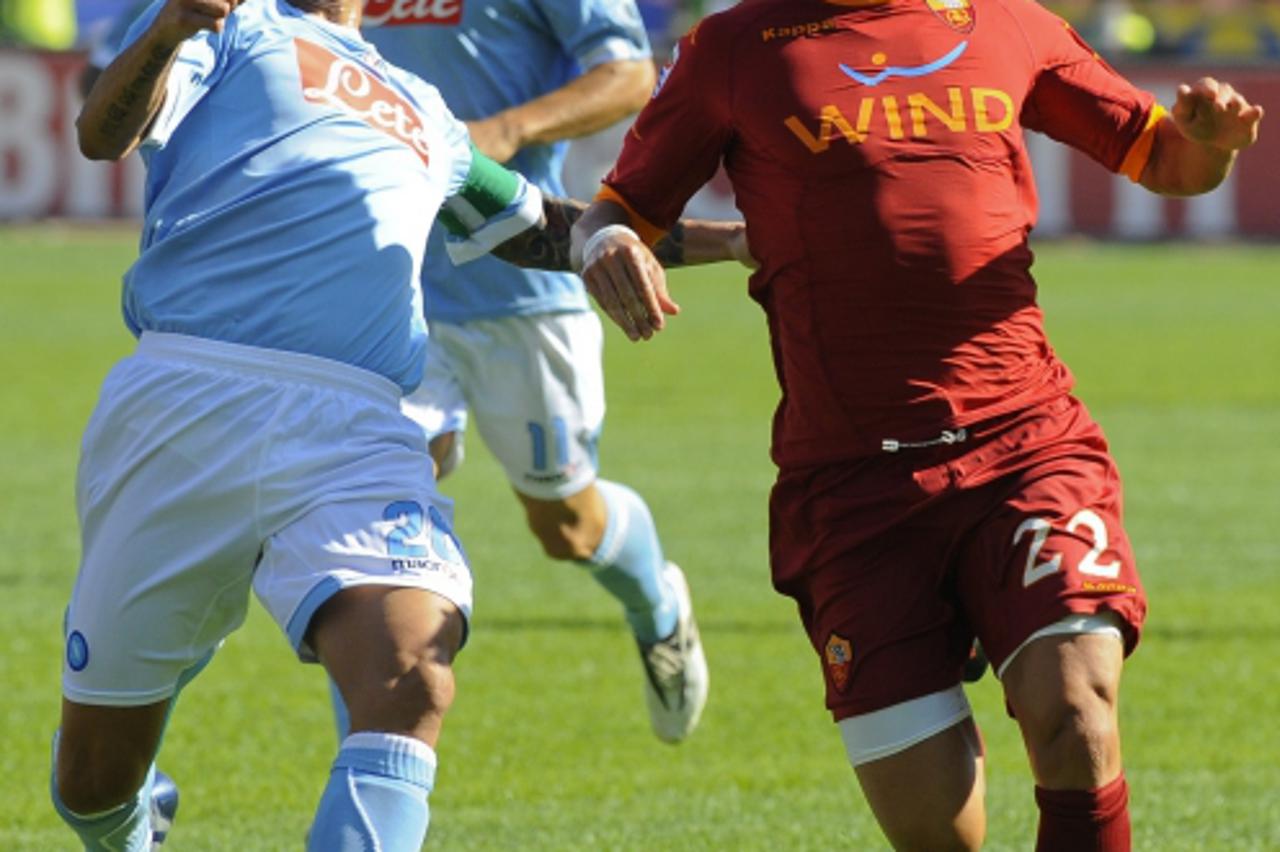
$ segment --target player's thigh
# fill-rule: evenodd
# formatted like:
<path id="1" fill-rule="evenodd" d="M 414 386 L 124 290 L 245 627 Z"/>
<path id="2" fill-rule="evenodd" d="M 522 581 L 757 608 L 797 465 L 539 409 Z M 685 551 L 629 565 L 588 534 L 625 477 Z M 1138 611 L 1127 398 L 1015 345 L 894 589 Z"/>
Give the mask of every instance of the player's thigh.
<path id="1" fill-rule="evenodd" d="M 319 504 L 267 538 L 253 584 L 254 590 L 303 661 L 316 662 L 316 649 L 308 642 L 314 617 L 328 601 L 344 590 L 367 586 L 416 589 L 440 596 L 468 618 L 472 608 L 473 580 L 460 543 L 452 531 L 451 504 L 436 492 L 427 478 L 407 482 L 401 473 L 411 466 L 421 469 L 424 451 L 398 462 L 393 453 L 382 459 L 387 465 L 360 477 L 343 499 Z"/>
<path id="2" fill-rule="evenodd" d="M 967 614 L 999 676 L 1025 645 L 1046 634 L 1119 633 L 1128 651 L 1136 644 L 1146 611 L 1146 601 L 1122 518 L 1120 485 L 1117 470 L 1101 443 L 1066 443 L 1049 462 L 1034 463 L 988 488 L 996 498 L 993 509 L 962 549 L 958 584 Z"/>
<path id="3" fill-rule="evenodd" d="M 64 698 L 59 729 L 55 741 L 55 778 L 60 802 L 76 814 L 89 814 L 104 811 L 129 799 L 143 785 L 158 748 L 171 703 L 170 699 L 139 706 L 114 706 L 82 704 Z"/>
<path id="4" fill-rule="evenodd" d="M 450 353 L 478 430 L 519 493 L 550 501 L 580 492 L 596 477 L 597 443 L 605 411 L 602 366 L 602 331 L 598 317 L 590 311 L 480 321 L 441 328 L 440 337 Z"/>
<path id="5" fill-rule="evenodd" d="M 391 452 L 381 460 L 386 466 L 366 470 L 347 490 L 349 499 L 321 504 L 272 535 L 266 542 L 254 583 L 255 591 L 303 662 L 322 661 L 342 695 L 350 714 L 352 730 L 391 730 L 434 742 L 453 693 L 451 661 L 464 639 L 472 602 L 472 576 L 459 542 L 452 533 L 448 502 L 435 493 L 426 475 L 416 482 L 404 480 L 404 471 L 422 468 L 425 452 L 400 460 Z"/>
<path id="6" fill-rule="evenodd" d="M 418 587 L 363 585 L 346 588 L 329 599 L 313 617 L 307 638 L 343 696 L 351 718 L 352 730 L 386 730 L 414 735 L 434 745 L 444 713 L 453 701 L 454 683 L 451 665 L 465 635 L 465 619 L 459 607 L 446 597 Z"/>
<path id="7" fill-rule="evenodd" d="M 135 356 L 112 371 L 85 436 L 76 490 L 82 540 L 81 565 L 66 613 L 63 691 L 68 700 L 87 705 L 140 706 L 170 699 L 188 673 L 194 670 L 244 618 L 259 541 L 250 510 L 256 489 L 243 460 L 256 456 L 260 439 L 255 424 L 269 417 L 272 404 L 232 378 Z"/>
<path id="8" fill-rule="evenodd" d="M 1060 729 L 1065 714 L 1074 711 L 1102 714 L 1099 725 L 1110 726 L 1116 710 L 1123 663 L 1123 645 L 1118 618 L 1112 613 L 1104 613 L 1087 619 L 1073 618 L 1059 622 L 1039 632 L 1015 654 L 1005 667 L 1002 681 L 1009 704 L 1022 726 L 1048 738 Z"/>
<path id="9" fill-rule="evenodd" d="M 934 850 L 980 848 L 985 833 L 984 764 L 980 738 L 972 719 L 967 717 L 906 749 L 882 758 L 856 764 L 854 768 L 865 797 L 878 822 L 896 849 Z"/>
<path id="10" fill-rule="evenodd" d="M 1037 783 L 1050 788 L 1089 789 L 1111 782 L 1121 771 L 1118 701 L 1124 650 L 1118 616 L 1107 611 L 1095 616 L 1069 618 L 1041 631 L 1021 647 L 1003 669 L 1002 679 L 1008 707 L 1020 726 Z"/>

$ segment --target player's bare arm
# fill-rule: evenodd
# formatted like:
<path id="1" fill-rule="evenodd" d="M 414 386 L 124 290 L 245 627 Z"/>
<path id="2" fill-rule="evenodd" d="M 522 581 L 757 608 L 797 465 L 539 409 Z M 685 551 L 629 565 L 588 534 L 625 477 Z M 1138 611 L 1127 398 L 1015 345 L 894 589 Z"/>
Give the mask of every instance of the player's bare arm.
<path id="1" fill-rule="evenodd" d="M 662 265 L 649 248 L 629 226 L 630 218 L 627 209 L 612 201 L 599 199 L 589 207 L 573 228 L 573 254 L 580 262 L 582 278 L 588 290 L 604 312 L 633 341 L 650 338 L 665 326 L 665 315 L 678 313 L 680 307 L 670 298 Z"/>
<path id="2" fill-rule="evenodd" d="M 588 208 L 585 203 L 573 199 L 543 196 L 543 222 L 506 241 L 493 250 L 494 255 L 517 266 L 557 271 L 575 271 L 571 259 L 571 229 Z M 740 222 L 687 219 L 678 222 L 654 247 L 653 252 L 660 264 L 667 268 L 743 259 L 745 246 L 745 225 Z"/>
<path id="3" fill-rule="evenodd" d="M 221 31 L 227 18 L 242 0 L 168 0 L 146 32 L 124 51 L 105 69 L 92 88 L 77 120 L 77 127 L 81 151 L 89 159 L 120 159 L 137 147 L 164 100 L 165 82 L 181 42 L 203 30 Z"/>
<path id="4" fill-rule="evenodd" d="M 1210 78 L 1203 78 L 1195 83 L 1180 85 L 1174 106 L 1158 127 L 1149 160 L 1141 176 L 1141 185 L 1156 192 L 1169 195 L 1194 195 L 1209 191 L 1219 185 L 1229 173 L 1238 152 L 1256 142 L 1263 113 L 1262 107 L 1250 103 L 1229 84 Z"/>
<path id="5" fill-rule="evenodd" d="M 614 60 L 597 65 L 560 88 L 518 106 L 507 109 L 481 120 L 468 122 L 468 129 L 477 148 L 498 162 L 507 162 L 523 147 L 533 144 L 546 144 L 587 135 L 603 129 L 636 112 L 644 105 L 654 85 L 655 75 L 652 63 L 647 60 Z"/>

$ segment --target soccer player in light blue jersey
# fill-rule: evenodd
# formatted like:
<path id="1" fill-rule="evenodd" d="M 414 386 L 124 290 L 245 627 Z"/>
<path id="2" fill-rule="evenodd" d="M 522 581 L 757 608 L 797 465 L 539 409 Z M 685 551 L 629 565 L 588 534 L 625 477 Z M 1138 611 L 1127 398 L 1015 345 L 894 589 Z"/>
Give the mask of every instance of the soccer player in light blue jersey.
<path id="1" fill-rule="evenodd" d="M 455 270 L 439 250 L 445 234 L 437 227 L 422 271 L 431 350 L 422 387 L 409 401 L 408 412 L 423 424 L 442 477 L 459 463 L 468 409 L 482 437 L 502 465 L 532 530 L 548 557 L 579 563 L 621 606 L 639 647 L 651 725 L 659 739 L 678 743 L 693 730 L 705 705 L 709 680 L 684 574 L 666 556 L 647 502 L 633 489 L 598 477 L 597 442 L 605 416 L 601 327 L 579 278 L 568 273 L 519 269 L 487 257 Z M 564 195 L 561 172 L 569 139 L 604 129 L 641 108 L 655 84 L 648 39 L 633 0 L 365 0 L 365 34 L 388 60 L 417 73 L 440 90 L 451 110 L 467 122 L 478 149 L 517 170 L 548 194 Z"/>
<path id="2" fill-rule="evenodd" d="M 66 615 L 62 719 L 54 747 L 53 801 L 87 849 L 138 852 L 161 840 L 154 760 L 175 698 L 244 618 L 251 587 L 302 659 L 321 662 L 351 710 L 351 733 L 341 743 L 309 834 L 309 849 L 418 850 L 426 833 L 437 737 L 455 690 L 451 664 L 465 637 L 472 599 L 471 571 L 450 526 L 451 504 L 436 492 L 425 434 L 399 407 L 422 377 L 427 336 L 418 281 L 429 228 L 439 209 L 451 228 L 447 251 L 462 262 L 492 249 L 513 261 L 567 265 L 568 219 L 562 204 L 476 151 L 433 87 L 389 64 L 359 35 L 360 0 L 157 0 L 126 35 L 126 46 L 96 81 L 77 124 L 82 150 L 93 159 L 118 159 L 139 148 L 147 167 L 146 208 L 139 257 L 124 278 L 123 311 L 139 345 L 108 374 L 84 438 L 76 486 L 83 555 Z"/>

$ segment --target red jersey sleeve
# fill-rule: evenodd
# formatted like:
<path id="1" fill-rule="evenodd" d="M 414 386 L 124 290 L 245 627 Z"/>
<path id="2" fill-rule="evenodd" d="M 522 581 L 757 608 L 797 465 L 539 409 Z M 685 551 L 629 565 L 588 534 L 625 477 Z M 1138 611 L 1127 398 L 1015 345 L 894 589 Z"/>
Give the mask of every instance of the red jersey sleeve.
<path id="1" fill-rule="evenodd" d="M 1039 69 L 1022 110 L 1022 124 L 1082 151 L 1113 172 L 1123 172 L 1136 181 L 1145 165 L 1158 119 L 1163 113 L 1151 93 L 1138 89 L 1109 66 L 1065 21 L 1030 0 L 1008 0 L 1007 5 L 1019 21 Z"/>
<path id="2" fill-rule="evenodd" d="M 732 137 L 730 93 L 731 61 L 728 38 L 717 38 L 714 16 L 696 26 L 680 40 L 669 63 L 662 72 L 654 94 L 628 132 L 616 165 L 605 178 L 600 196 L 620 203 L 627 208 L 638 231 L 651 244 L 678 219 L 688 199 L 713 176 Z"/>

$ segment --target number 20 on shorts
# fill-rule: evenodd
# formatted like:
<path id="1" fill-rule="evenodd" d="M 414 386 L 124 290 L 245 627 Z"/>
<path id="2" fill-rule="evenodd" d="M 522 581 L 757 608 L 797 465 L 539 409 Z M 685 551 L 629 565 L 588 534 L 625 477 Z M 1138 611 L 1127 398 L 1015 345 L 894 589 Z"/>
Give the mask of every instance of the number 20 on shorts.
<path id="1" fill-rule="evenodd" d="M 394 526 L 386 534 L 388 554 L 392 556 L 421 558 L 429 556 L 428 541 L 430 550 L 436 557 L 446 561 L 456 561 L 460 554 L 460 549 L 445 519 L 435 507 L 431 506 L 424 512 L 422 505 L 415 501 L 398 501 L 387 505 L 383 512 L 383 520 L 392 522 Z M 424 526 L 428 533 L 423 542 Z"/>

